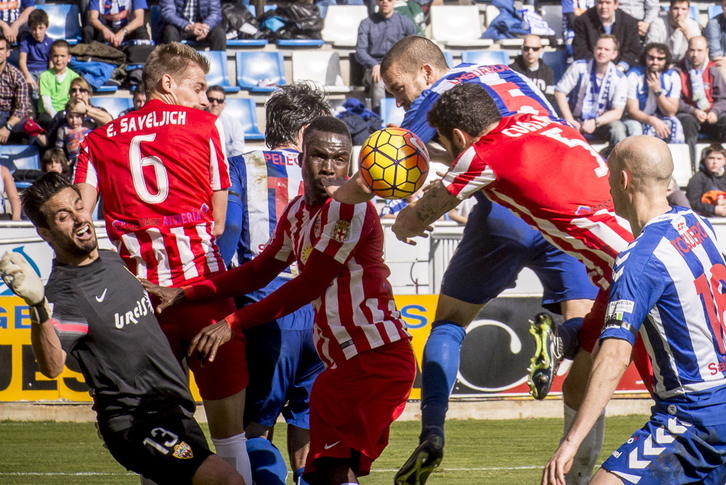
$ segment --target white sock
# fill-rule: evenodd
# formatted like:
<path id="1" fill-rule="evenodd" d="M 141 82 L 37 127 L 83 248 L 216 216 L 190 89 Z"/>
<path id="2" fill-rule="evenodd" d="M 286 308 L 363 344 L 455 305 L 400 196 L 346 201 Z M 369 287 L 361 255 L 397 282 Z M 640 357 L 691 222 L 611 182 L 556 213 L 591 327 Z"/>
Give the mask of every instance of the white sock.
<path id="1" fill-rule="evenodd" d="M 565 479 L 567 485 L 584 485 L 588 483 L 597 459 L 602 447 L 604 436 L 605 420 L 605 412 L 603 411 L 593 427 L 581 444 L 573 460 L 573 464 L 571 470 L 566 475 Z M 567 433 L 575 417 L 576 411 L 568 406 L 564 404 L 564 432 Z"/>
<path id="2" fill-rule="evenodd" d="M 244 479 L 246 484 L 251 485 L 253 484 L 250 462 L 247 452 L 246 443 L 247 440 L 244 432 L 235 436 L 223 439 L 212 438 L 212 442 L 216 450 L 216 454 L 229 463 L 241 474 Z"/>

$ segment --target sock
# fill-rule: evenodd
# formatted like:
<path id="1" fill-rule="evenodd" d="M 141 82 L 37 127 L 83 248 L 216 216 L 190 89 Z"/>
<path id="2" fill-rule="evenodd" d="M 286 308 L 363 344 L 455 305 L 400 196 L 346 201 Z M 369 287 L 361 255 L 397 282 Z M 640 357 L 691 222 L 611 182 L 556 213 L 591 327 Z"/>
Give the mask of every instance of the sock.
<path id="1" fill-rule="evenodd" d="M 464 328 L 450 321 L 441 320 L 433 323 L 433 328 L 425 346 L 422 367 L 422 430 L 421 439 L 430 433 L 439 434 L 443 439 L 443 428 L 450 394 L 453 389 L 458 371 L 460 359 L 460 349 L 466 333 Z"/>
<path id="2" fill-rule="evenodd" d="M 247 439 L 247 450 L 251 464 L 252 476 L 254 482 L 258 484 L 275 485 L 285 485 L 286 481 L 287 471 L 286 465 L 283 457 L 278 449 L 268 439 L 261 437 Z"/>
<path id="3" fill-rule="evenodd" d="M 566 320 L 563 324 L 558 327 L 558 333 L 562 339 L 563 347 L 564 357 L 573 360 L 579 349 L 579 340 L 578 335 L 584 320 L 582 317 L 577 317 Z"/>
<path id="4" fill-rule="evenodd" d="M 243 433 L 227 438 L 222 439 L 212 438 L 212 442 L 216 450 L 216 454 L 229 463 L 236 469 L 248 484 L 253 483 L 249 458 L 247 452 L 246 444 L 247 440 L 244 431 Z"/>
<path id="5" fill-rule="evenodd" d="M 604 437 L 605 415 L 603 411 L 593 427 L 581 444 L 573 460 L 573 464 L 571 469 L 566 475 L 565 480 L 567 485 L 584 485 L 589 483 L 592 472 L 602 447 Z M 567 405 L 564 405 L 564 429 L 566 434 L 575 418 L 576 411 Z"/>
<path id="6" fill-rule="evenodd" d="M 293 476 L 293 483 L 296 485 L 310 485 L 304 480 L 303 476 L 305 469 L 304 467 L 294 471 Z"/>

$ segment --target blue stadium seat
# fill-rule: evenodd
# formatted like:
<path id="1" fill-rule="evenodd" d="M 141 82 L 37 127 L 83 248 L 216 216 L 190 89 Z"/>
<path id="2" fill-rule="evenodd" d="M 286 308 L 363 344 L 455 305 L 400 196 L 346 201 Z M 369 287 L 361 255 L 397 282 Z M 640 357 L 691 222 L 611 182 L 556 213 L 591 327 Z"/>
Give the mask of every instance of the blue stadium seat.
<path id="1" fill-rule="evenodd" d="M 258 127 L 255 101 L 251 98 L 234 98 L 226 97 L 226 103 L 225 112 L 238 119 L 244 128 L 245 134 L 245 140 L 264 140 L 264 134 L 260 132 Z"/>
<path id="2" fill-rule="evenodd" d="M 103 108 L 115 118 L 117 118 L 121 112 L 133 107 L 133 98 L 129 97 L 111 97 L 104 96 L 100 97 L 92 97 L 91 102 L 93 106 Z"/>
<path id="3" fill-rule="evenodd" d="M 456 65 L 454 61 L 452 53 L 449 51 L 443 51 L 444 56 L 449 67 L 450 68 L 454 67 Z"/>
<path id="4" fill-rule="evenodd" d="M 710 5 L 712 6 L 708 6 L 707 11 L 708 18 L 711 19 L 723 13 L 723 9 L 721 5 Z"/>
<path id="5" fill-rule="evenodd" d="M 237 52 L 235 57 L 236 61 L 236 74 L 237 84 L 241 89 L 256 93 L 273 91 L 279 85 L 286 84 L 284 65 L 284 59 L 281 52 L 273 51 L 267 51 L 265 52 Z"/>
<path id="6" fill-rule="evenodd" d="M 567 54 L 565 50 L 554 51 L 544 52 L 542 56 L 542 60 L 553 69 L 555 83 L 559 82 L 567 68 Z"/>
<path id="7" fill-rule="evenodd" d="M 278 47 L 320 47 L 324 45 L 325 41 L 321 39 L 279 39 L 275 41 L 275 42 Z"/>
<path id="8" fill-rule="evenodd" d="M 6 166 L 12 173 L 19 169 L 22 170 L 41 170 L 40 165 L 41 161 L 38 146 L 20 145 L 0 145 L 0 165 Z M 22 189 L 26 188 L 30 186 L 30 182 L 16 182 L 17 188 Z"/>
<path id="9" fill-rule="evenodd" d="M 50 22 L 47 32 L 48 37 L 54 40 L 63 39 L 67 40 L 73 46 L 82 40 L 82 33 L 78 6 L 67 4 L 37 4 L 36 8 L 46 11 L 48 15 Z"/>
<path id="10" fill-rule="evenodd" d="M 383 121 L 385 125 L 392 124 L 400 126 L 403 120 L 406 111 L 401 107 L 397 107 L 396 104 L 395 98 L 386 97 L 381 100 L 381 106 L 380 108 Z"/>
<path id="11" fill-rule="evenodd" d="M 462 62 L 480 65 L 492 65 L 497 64 L 510 65 L 509 56 L 505 51 L 485 50 L 470 50 L 462 52 Z"/>
<path id="12" fill-rule="evenodd" d="M 198 51 L 209 60 L 210 66 L 210 70 L 206 77 L 207 82 L 210 86 L 214 85 L 218 85 L 222 87 L 226 93 L 236 93 L 240 91 L 240 88 L 231 84 L 228 71 L 226 51 Z"/>
<path id="13" fill-rule="evenodd" d="M 103 85 L 98 88 L 94 89 L 95 94 L 96 93 L 107 93 L 109 94 L 114 93 L 118 91 L 119 87 L 115 85 Z"/>
<path id="14" fill-rule="evenodd" d="M 268 39 L 228 39 L 225 44 L 229 47 L 265 47 L 268 43 Z"/>

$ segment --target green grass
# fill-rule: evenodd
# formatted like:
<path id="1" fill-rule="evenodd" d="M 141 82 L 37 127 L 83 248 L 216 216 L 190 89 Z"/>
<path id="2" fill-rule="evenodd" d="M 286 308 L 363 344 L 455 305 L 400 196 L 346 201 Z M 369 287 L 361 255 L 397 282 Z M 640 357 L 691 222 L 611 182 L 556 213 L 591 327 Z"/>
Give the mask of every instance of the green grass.
<path id="1" fill-rule="evenodd" d="M 452 420 L 447 422 L 447 436 L 446 455 L 442 465 L 427 482 L 431 485 L 483 485 L 532 484 L 539 483 L 541 469 L 557 446 L 563 425 L 561 419 L 534 419 L 530 420 Z M 139 484 L 138 478 L 127 472 L 114 461 L 97 436 L 93 423 L 18 422 L 0 421 L 0 484 L 68 484 Z M 417 442 L 419 424 L 415 422 L 394 423 L 388 448 L 375 463 L 371 475 L 360 480 L 363 485 L 391 485 L 394 472 L 408 457 Z M 605 441 L 599 463 L 647 421 L 646 416 L 611 417 L 607 421 Z M 285 427 L 277 426 L 275 439 L 276 443 L 284 443 Z"/>

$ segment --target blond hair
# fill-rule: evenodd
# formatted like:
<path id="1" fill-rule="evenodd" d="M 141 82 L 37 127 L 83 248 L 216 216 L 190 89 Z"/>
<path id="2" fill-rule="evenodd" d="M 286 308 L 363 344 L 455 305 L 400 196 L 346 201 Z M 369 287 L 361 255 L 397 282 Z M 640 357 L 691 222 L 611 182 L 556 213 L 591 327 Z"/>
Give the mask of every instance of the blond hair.
<path id="1" fill-rule="evenodd" d="M 209 62 L 206 57 L 187 45 L 175 42 L 158 46 L 154 49 L 148 58 L 143 71 L 143 75 L 142 79 L 146 92 L 150 95 L 157 91 L 157 86 L 164 74 L 169 74 L 178 84 L 184 77 L 184 75 L 190 65 L 195 64 L 199 66 L 206 75 L 210 69 Z"/>

